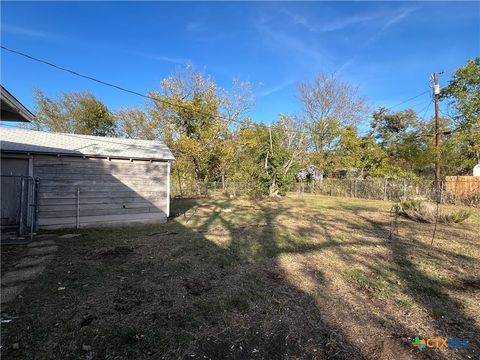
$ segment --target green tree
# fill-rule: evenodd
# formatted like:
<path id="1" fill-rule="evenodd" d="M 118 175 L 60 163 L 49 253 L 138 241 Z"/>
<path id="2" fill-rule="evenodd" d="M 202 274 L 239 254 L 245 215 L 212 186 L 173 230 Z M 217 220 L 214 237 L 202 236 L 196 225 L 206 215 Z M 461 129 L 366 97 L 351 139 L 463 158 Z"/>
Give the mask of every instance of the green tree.
<path id="1" fill-rule="evenodd" d="M 161 90 L 149 93 L 155 100 L 149 105 L 149 113 L 152 120 L 157 126 L 163 130 L 162 138 L 173 151 L 177 158 L 177 167 L 181 164 L 186 168 L 193 169 L 193 176 L 197 181 L 206 182 L 219 180 L 232 162 L 232 157 L 225 147 L 225 142 L 231 138 L 231 131 L 242 119 L 243 114 L 249 107 L 252 101 L 250 83 L 234 81 L 232 89 L 226 90 L 220 87 L 207 75 L 189 66 L 161 82 Z M 185 166 L 187 162 L 192 166 Z"/>
<path id="2" fill-rule="evenodd" d="M 466 65 L 456 70 L 448 84 L 441 92 L 441 99 L 448 100 L 449 110 L 453 123 L 455 135 L 450 138 L 458 147 L 457 152 L 462 155 L 457 161 L 461 162 L 461 166 L 457 169 L 461 173 L 465 173 L 471 170 L 475 163 L 480 163 L 480 57 L 468 61 Z"/>
<path id="3" fill-rule="evenodd" d="M 388 157 L 389 166 L 381 166 L 384 170 L 391 173 L 385 173 L 384 176 L 413 177 L 420 175 L 433 176 L 433 150 L 432 143 L 433 131 L 431 122 L 425 122 L 418 118 L 417 113 L 411 109 L 396 112 L 392 112 L 384 108 L 380 108 L 378 111 L 374 112 L 371 123 L 372 133 L 371 133 Z"/>
<path id="4" fill-rule="evenodd" d="M 256 184 L 253 188 L 258 190 L 261 194 L 273 197 L 284 195 L 290 188 L 295 179 L 294 175 L 298 168 L 300 158 L 305 154 L 306 146 L 306 138 L 303 131 L 304 125 L 302 121 L 280 113 L 278 120 L 274 122 L 268 127 L 264 125 L 255 125 L 253 129 L 246 129 L 242 130 L 246 146 L 243 159 L 248 167 L 243 168 L 249 173 L 253 183 Z"/>
<path id="5" fill-rule="evenodd" d="M 32 125 L 36 129 L 57 132 L 72 133 L 88 135 L 111 136 L 116 133 L 116 121 L 114 117 L 103 103 L 92 94 L 88 92 L 81 92 L 63 93 L 57 98 L 48 98 L 40 89 L 34 89 L 34 93 L 36 105 L 36 117 Z"/>
<path id="6" fill-rule="evenodd" d="M 118 133 L 124 137 L 129 138 L 136 139 L 153 140 L 161 136 L 161 132 L 155 120 L 152 120 L 147 113 L 137 108 L 124 108 L 116 111 L 114 115 L 117 119 Z"/>
<path id="7" fill-rule="evenodd" d="M 342 129 L 338 143 L 336 147 L 334 165 L 335 163 L 335 168 L 343 168 L 350 169 L 355 168 L 360 169 L 362 166 L 362 160 L 361 162 L 362 154 L 361 139 L 358 135 L 357 130 L 355 126 L 349 125 Z"/>

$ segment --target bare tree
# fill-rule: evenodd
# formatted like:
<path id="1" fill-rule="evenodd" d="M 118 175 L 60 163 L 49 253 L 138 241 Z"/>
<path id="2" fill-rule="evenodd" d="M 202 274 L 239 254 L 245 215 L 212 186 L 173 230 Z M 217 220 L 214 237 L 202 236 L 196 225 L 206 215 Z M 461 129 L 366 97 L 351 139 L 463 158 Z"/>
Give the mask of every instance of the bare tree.
<path id="1" fill-rule="evenodd" d="M 313 160 L 320 168 L 323 174 L 327 165 L 327 153 L 332 150 L 338 141 L 342 128 L 348 125 L 356 125 L 365 118 L 369 110 L 365 98 L 359 96 L 357 87 L 342 81 L 334 74 L 321 72 L 310 81 L 299 82 L 297 85 L 298 93 L 298 97 L 303 106 L 303 110 L 311 133 L 310 142 L 314 155 Z"/>

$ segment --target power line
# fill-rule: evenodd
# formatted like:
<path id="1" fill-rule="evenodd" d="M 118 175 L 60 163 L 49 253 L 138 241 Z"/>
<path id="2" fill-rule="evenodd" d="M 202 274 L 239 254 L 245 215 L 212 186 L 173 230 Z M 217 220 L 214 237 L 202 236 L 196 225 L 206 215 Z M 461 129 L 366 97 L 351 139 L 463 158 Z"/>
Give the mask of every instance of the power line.
<path id="1" fill-rule="evenodd" d="M 390 110 L 394 108 L 404 104 L 417 98 L 429 92 L 430 92 L 430 90 L 426 90 L 415 96 L 401 102 L 397 104 L 390 107 L 386 108 L 386 110 Z"/>
<path id="2" fill-rule="evenodd" d="M 430 107 L 433 102 L 433 100 L 430 100 L 426 108 L 425 112 L 424 112 L 422 117 L 420 118 L 424 121 L 425 121 L 425 117 Z"/>
<path id="3" fill-rule="evenodd" d="M 431 101 L 431 99 L 426 99 L 428 100 L 425 100 L 410 106 L 411 109 L 414 109 L 422 105 L 424 105 Z M 425 109 L 425 105 L 419 112 L 420 113 Z"/>
<path id="4" fill-rule="evenodd" d="M 185 106 L 180 104 L 172 103 L 166 100 L 153 97 L 149 95 L 146 95 L 136 91 L 128 89 L 124 87 L 95 78 L 91 76 L 82 74 L 76 71 L 57 65 L 42 59 L 37 58 L 25 53 L 12 49 L 6 47 L 2 45 L 1 46 L 2 49 L 34 61 L 44 64 L 62 71 L 67 72 L 76 76 L 99 83 L 106 86 L 112 87 L 118 90 L 126 92 L 132 94 L 158 102 L 166 104 L 170 106 L 177 107 L 185 110 L 192 111 L 205 116 L 208 116 L 228 121 L 231 121 L 241 123 L 241 122 L 234 119 L 230 119 L 219 115 L 214 115 L 203 112 L 199 110 L 193 110 Z"/>
<path id="5" fill-rule="evenodd" d="M 148 95 L 96 78 L 92 76 L 86 75 L 70 69 L 33 56 L 23 52 L 0 45 L 2 49 L 17 55 L 28 59 L 54 68 L 91 81 L 125 92 L 160 103 L 166 104 L 172 107 L 176 107 L 182 109 L 195 113 L 229 122 L 233 122 L 242 125 L 246 125 L 246 123 L 237 119 L 229 118 L 219 115 L 206 113 L 200 110 L 190 108 L 181 104 L 171 102 L 164 99 L 159 99 L 152 96 Z M 320 135 L 320 133 L 307 130 L 284 129 L 286 132 L 302 134 Z M 415 99 L 430 91 L 428 90 L 421 93 L 386 109 L 389 110 Z M 262 125 L 268 128 L 272 126 Z M 259 123 L 252 123 L 257 125 Z"/>

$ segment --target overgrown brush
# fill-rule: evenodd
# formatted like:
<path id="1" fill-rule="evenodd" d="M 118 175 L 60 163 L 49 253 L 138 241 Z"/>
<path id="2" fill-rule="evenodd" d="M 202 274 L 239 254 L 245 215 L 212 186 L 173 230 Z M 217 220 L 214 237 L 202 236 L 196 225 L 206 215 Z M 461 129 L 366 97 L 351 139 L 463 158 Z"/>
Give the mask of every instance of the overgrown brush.
<path id="1" fill-rule="evenodd" d="M 434 223 L 437 215 L 436 205 L 419 199 L 404 199 L 394 206 L 394 210 L 398 211 L 399 215 L 406 217 L 418 222 L 430 223 Z M 462 209 L 450 211 L 443 209 L 438 209 L 438 223 L 460 223 L 471 217 L 471 211 L 466 209 Z"/>

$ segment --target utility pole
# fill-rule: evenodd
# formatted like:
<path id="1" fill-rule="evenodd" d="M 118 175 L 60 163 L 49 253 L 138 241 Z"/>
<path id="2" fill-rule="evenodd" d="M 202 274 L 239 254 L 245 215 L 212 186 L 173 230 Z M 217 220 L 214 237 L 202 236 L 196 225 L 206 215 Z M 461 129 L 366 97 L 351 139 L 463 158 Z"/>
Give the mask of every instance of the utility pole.
<path id="1" fill-rule="evenodd" d="M 439 213 L 439 205 L 441 201 L 441 177 L 440 164 L 441 158 L 440 145 L 441 147 L 440 140 L 439 111 L 439 98 L 440 90 L 439 81 L 439 72 L 434 72 L 433 76 L 434 80 L 434 88 L 435 114 L 435 180 L 436 210 L 435 223 L 433 232 L 432 236 L 431 245 L 432 247 L 435 237 L 437 228 Z"/>
<path id="2" fill-rule="evenodd" d="M 435 112 L 435 188 L 436 192 L 437 202 L 439 202 L 441 178 L 440 164 L 441 158 L 440 145 L 441 147 L 440 140 L 439 111 L 439 96 L 440 92 L 439 79 L 439 73 L 435 72 L 433 75 L 434 81 L 434 90 Z"/>

